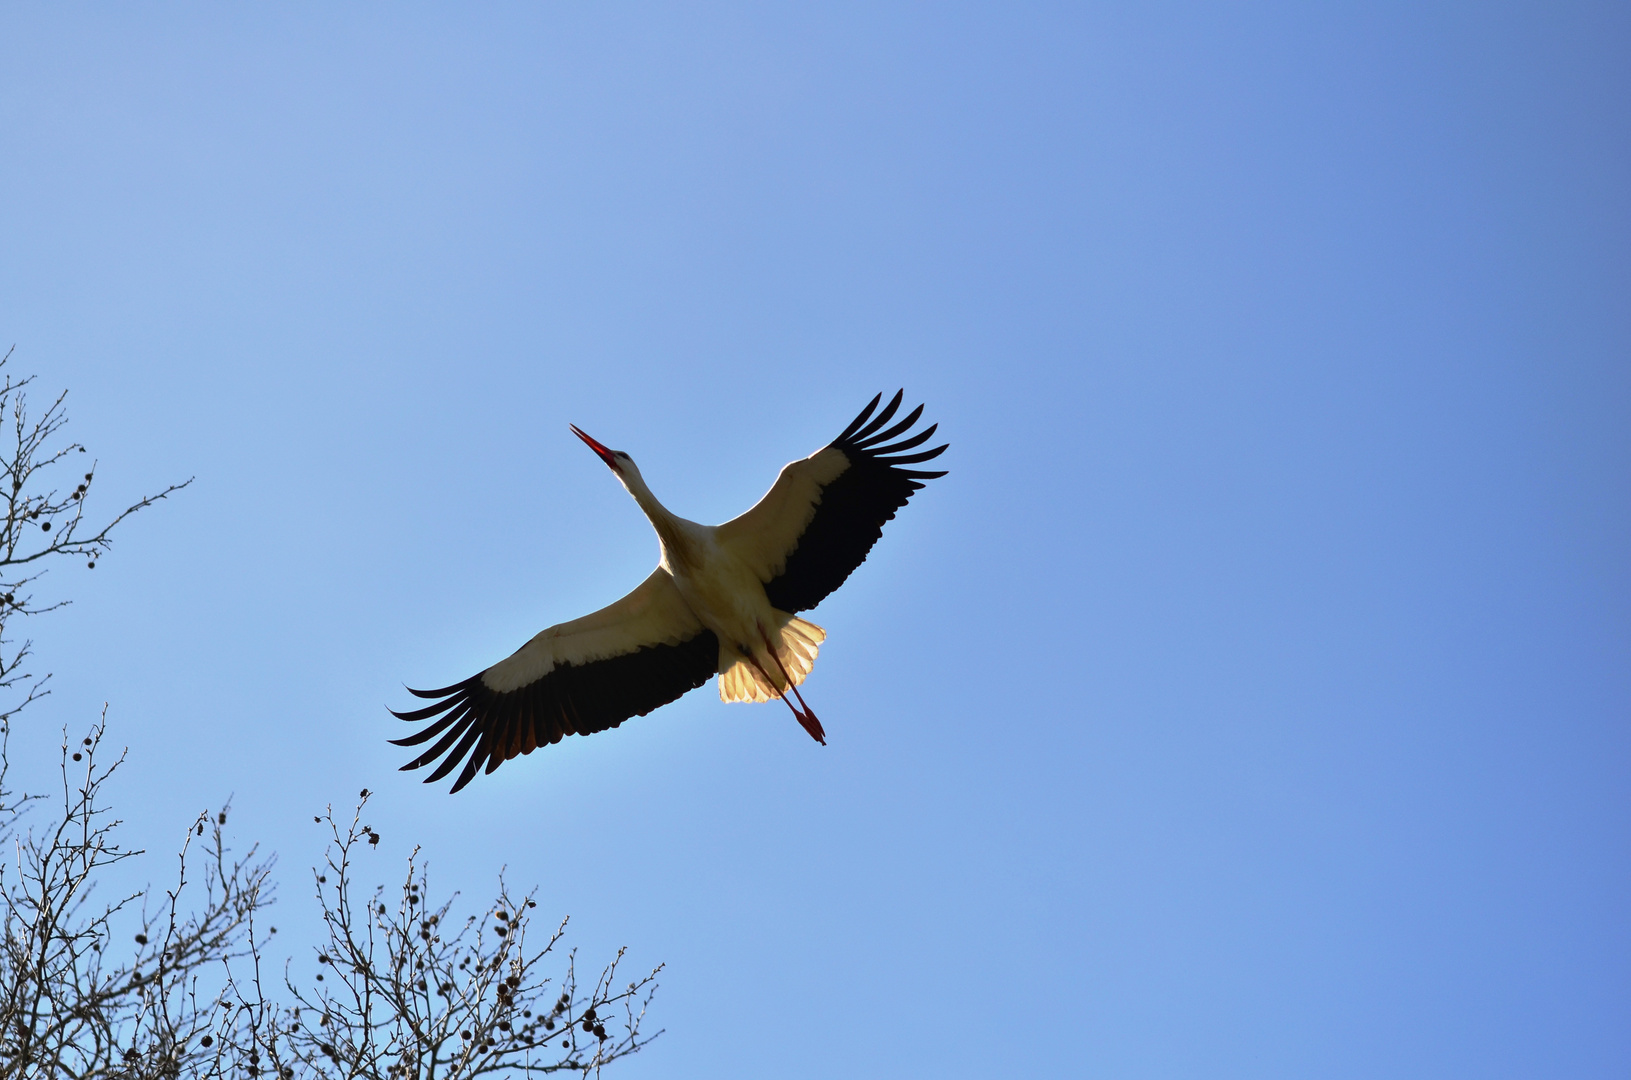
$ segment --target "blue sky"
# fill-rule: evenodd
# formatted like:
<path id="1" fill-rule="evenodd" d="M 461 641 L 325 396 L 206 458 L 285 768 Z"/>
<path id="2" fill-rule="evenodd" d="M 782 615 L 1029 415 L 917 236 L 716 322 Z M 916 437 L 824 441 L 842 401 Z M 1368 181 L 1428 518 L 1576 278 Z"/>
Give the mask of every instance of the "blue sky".
<path id="1" fill-rule="evenodd" d="M 436 883 L 480 897 L 501 868 L 575 921 L 584 956 L 668 962 L 656 1016 L 668 1033 L 620 1076 L 1622 1077 L 1631 1065 L 1631 363 L 1631 14 L 1614 4 L 869 5 L 6 6 L 0 25 L 0 335 L 45 388 L 69 387 L 74 434 L 98 457 L 101 508 L 194 474 L 184 496 L 137 519 L 94 573 L 65 567 L 47 585 L 75 605 L 30 628 L 56 691 L 19 730 L 16 753 L 45 778 L 60 727 L 83 728 L 104 703 L 132 764 L 114 793 L 132 841 L 167 852 L 198 810 L 235 798 L 234 835 L 280 852 L 284 941 L 312 930 L 305 870 L 321 853 L 311 814 L 372 787 L 378 881 L 422 842 Z M 751 505 L 785 462 L 823 446 L 875 392 L 905 386 L 950 440 L 949 469 L 898 518 L 866 565 L 812 616 L 831 633 L 807 690 L 831 743 L 818 748 L 779 706 L 721 706 L 711 687 L 617 731 L 539 751 L 451 797 L 394 771 L 401 688 L 463 679 L 541 629 L 621 596 L 655 561 L 651 529 L 568 422 L 629 453 L 676 513 L 718 522 Z"/>

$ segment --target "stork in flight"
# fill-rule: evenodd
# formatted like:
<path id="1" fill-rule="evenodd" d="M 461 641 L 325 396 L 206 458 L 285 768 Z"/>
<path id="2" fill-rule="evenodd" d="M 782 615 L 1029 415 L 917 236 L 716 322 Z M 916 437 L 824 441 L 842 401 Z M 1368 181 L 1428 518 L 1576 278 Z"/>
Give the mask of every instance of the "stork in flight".
<path id="1" fill-rule="evenodd" d="M 673 515 L 653 495 L 629 455 L 605 447 L 573 425 L 572 430 L 610 467 L 650 520 L 660 539 L 660 564 L 642 584 L 620 600 L 587 616 L 545 629 L 507 658 L 466 680 L 440 689 L 408 691 L 435 704 L 392 714 L 408 722 L 433 722 L 393 744 L 411 746 L 437 741 L 402 769 L 413 770 L 441 761 L 424 782 L 436 782 L 464 763 L 451 791 L 459 791 L 484 767 L 489 774 L 502 762 L 573 734 L 597 733 L 671 702 L 717 674 L 723 702 L 783 700 L 809 735 L 825 746 L 824 729 L 796 689 L 812 669 L 825 630 L 793 614 L 817 606 L 863 562 L 886 524 L 923 483 L 946 473 L 902 468 L 938 457 L 947 445 L 907 454 L 933 437 L 937 424 L 907 437 L 923 410 L 921 404 L 892 426 L 904 392 L 898 392 L 876 417 L 880 393 L 829 446 L 784 467 L 770 491 L 748 512 L 719 526 L 705 526 Z"/>

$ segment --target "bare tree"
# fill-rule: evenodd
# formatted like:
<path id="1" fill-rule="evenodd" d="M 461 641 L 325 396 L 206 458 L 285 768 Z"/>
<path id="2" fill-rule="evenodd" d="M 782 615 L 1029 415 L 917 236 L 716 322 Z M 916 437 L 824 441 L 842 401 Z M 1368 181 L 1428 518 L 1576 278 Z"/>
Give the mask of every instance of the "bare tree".
<path id="1" fill-rule="evenodd" d="M 5 368 L 15 350 L 13 345 L 0 360 L 0 423 L 10 427 L 9 436 L 0 445 L 0 499 L 4 499 L 5 515 L 0 524 L 0 691 L 19 689 L 13 700 L 0 706 L 0 734 L 11 718 L 43 694 L 49 675 L 37 678 L 20 669 L 32 650 L 29 640 L 18 642 L 8 635 L 12 617 L 37 615 L 63 606 L 67 600 L 36 605 L 29 590 L 53 564 L 66 557 L 84 558 L 89 569 L 110 549 L 112 531 L 131 515 L 192 484 L 192 478 L 137 501 L 99 527 L 85 525 L 86 501 L 95 478 L 96 463 L 78 458 L 87 449 L 76 441 L 61 442 L 59 437 L 67 421 L 64 390 L 39 415 L 29 415 L 27 392 L 35 377 L 17 377 Z"/>
<path id="2" fill-rule="evenodd" d="M 181 843 L 174 885 L 160 894 L 136 893 L 99 904 L 92 902 L 97 873 L 143 853 L 119 847 L 103 788 L 125 762 L 97 763 L 106 727 L 101 723 L 78 743 L 61 747 L 61 812 L 48 829 L 18 838 L 16 869 L 0 869 L 0 1077 L 147 1078 L 254 1076 L 407 1080 L 576 1072 L 586 1077 L 646 1046 L 656 1036 L 640 1028 L 656 988 L 656 969 L 619 986 L 620 951 L 589 986 L 577 980 L 575 951 L 560 954 L 565 919 L 536 946 L 527 944 L 534 897 L 513 898 L 501 880 L 494 903 L 458 921 L 454 897 L 436 903 L 416 848 L 392 907 L 383 888 L 358 891 L 355 858 L 379 843 L 379 834 L 361 820 L 366 791 L 346 828 L 322 814 L 332 840 L 313 882 L 329 940 L 308 952 L 317 969 L 308 981 L 296 979 L 289 960 L 279 981 L 287 999 L 267 995 L 264 968 L 275 927 L 259 928 L 273 900 L 271 858 L 230 857 L 223 833 L 229 809 L 198 816 Z M 116 928 L 127 911 L 135 932 L 123 948 L 116 945 Z M 543 970 L 551 957 L 560 957 L 556 972 Z"/>
<path id="3" fill-rule="evenodd" d="M 174 902 L 186 877 L 171 894 L 167 917 L 141 910 L 134 948 L 123 962 L 105 962 L 114 920 L 141 897 L 129 895 L 95 907 L 91 898 L 97 873 L 141 853 L 120 848 L 113 834 L 117 824 L 97 800 L 103 786 L 121 764 L 96 765 L 104 729 L 101 723 L 77 746 L 62 745 L 59 810 L 40 832 L 18 835 L 20 821 L 38 799 L 10 787 L 9 735 L 16 716 L 46 693 L 49 675 L 35 676 L 24 669 L 32 642 L 15 638 L 13 620 L 56 610 L 68 601 L 35 602 L 32 587 L 63 558 L 83 559 L 89 569 L 110 550 L 113 531 L 133 514 L 188 486 L 190 479 L 140 499 L 99 525 L 87 523 L 86 511 L 97 468 L 82 444 L 64 438 L 66 392 L 52 398 L 42 412 L 30 413 L 28 392 L 35 379 L 6 370 L 14 349 L 0 357 L 0 487 L 5 513 L 0 522 L 0 691 L 11 691 L 0 707 L 0 842 L 8 841 L 15 858 L 0 867 L 0 1076 L 136 1075 L 144 1067 L 131 1046 L 162 1047 L 175 1039 L 174 1022 L 200 1023 L 178 1000 L 154 1009 L 155 1000 L 176 994 L 175 974 L 230 953 L 254 904 L 267 867 L 225 866 L 219 833 L 214 836 L 216 862 L 205 875 L 206 899 L 199 913 L 182 916 Z"/>
<path id="4" fill-rule="evenodd" d="M 108 549 L 111 530 L 132 514 L 184 487 L 190 480 L 138 501 L 93 532 L 82 520 L 95 465 L 65 493 L 48 483 L 82 446 L 54 443 L 66 419 L 60 394 L 39 417 L 29 417 L 25 391 L 32 380 L 0 371 L 0 416 L 9 419 L 15 440 L 0 444 L 0 472 L 11 479 L 0 537 L 0 684 L 14 699 L 0 708 L 0 840 L 13 855 L 0 854 L 0 1080 L 145 1080 L 244 1077 L 434 1080 L 563 1072 L 598 1075 L 604 1066 L 638 1051 L 657 1035 L 641 1031 L 657 970 L 618 986 L 621 950 L 589 986 L 577 980 L 575 951 L 561 952 L 564 920 L 535 947 L 527 944 L 533 895 L 512 898 L 501 878 L 495 902 L 457 922 L 454 898 L 432 901 L 426 867 L 415 848 L 393 909 L 383 888 L 358 887 L 355 860 L 381 839 L 361 818 L 368 791 L 343 829 L 331 812 L 316 818 L 331 834 L 323 864 L 312 872 L 328 941 L 309 950 L 317 968 L 308 982 L 296 978 L 288 960 L 270 996 L 263 971 L 276 927 L 261 928 L 273 900 L 272 860 L 253 849 L 233 858 L 223 835 L 230 808 L 198 815 L 181 840 L 173 886 L 97 900 L 98 874 L 145 853 L 120 847 L 105 791 L 126 757 L 101 764 L 106 716 L 79 741 L 63 738 L 54 810 L 43 796 L 18 793 L 10 787 L 9 733 L 16 715 L 46 692 L 45 681 L 21 670 L 31 645 L 6 637 L 7 619 L 51 611 L 62 602 L 35 606 L 28 591 L 57 556 L 82 556 L 91 567 Z M 22 819 L 32 809 L 41 812 L 26 832 Z"/>
<path id="5" fill-rule="evenodd" d="M 250 986 L 236 986 L 250 1025 L 222 1023 L 222 1042 L 231 1040 L 235 1057 L 282 1077 L 357 1077 L 379 1080 L 452 1078 L 574 1072 L 588 1076 L 644 1047 L 657 1035 L 641 1032 L 659 968 L 618 986 L 622 949 L 588 987 L 576 979 L 576 950 L 565 953 L 553 977 L 542 969 L 557 954 L 568 922 L 562 919 L 537 947 L 527 944 L 534 896 L 512 897 L 501 879 L 494 902 L 460 922 L 453 909 L 457 896 L 439 903 L 432 901 L 426 869 L 415 849 L 391 904 L 383 887 L 359 895 L 354 878 L 355 856 L 379 843 L 379 834 L 361 822 L 367 790 L 344 829 L 330 813 L 317 818 L 332 834 L 323 865 L 312 873 L 329 941 L 310 955 L 317 969 L 309 982 L 295 979 L 286 963 L 282 981 L 291 1003 L 278 1007 L 263 997 L 259 952 L 255 953 Z"/>
<path id="6" fill-rule="evenodd" d="M 152 910 L 148 893 L 134 893 L 98 905 L 92 898 L 99 872 L 143 853 L 120 847 L 115 834 L 118 824 L 102 803 L 103 788 L 124 762 L 123 756 L 105 766 L 96 761 L 106 727 L 99 723 L 81 742 L 61 747 L 61 811 L 45 829 L 16 838 L 17 865 L 0 868 L 0 1077 L 172 1077 L 200 1058 L 196 1036 L 234 1022 L 226 997 L 213 989 L 200 994 L 200 979 L 251 953 L 253 916 L 271 902 L 268 859 L 229 861 L 222 834 L 226 809 L 212 816 L 198 906 L 188 912 L 191 841 L 205 834 L 208 815 L 201 815 L 181 846 L 177 881 Z M 120 923 L 134 924 L 133 945 L 117 948 L 113 933 Z M 0 791 L 5 791 L 5 770 L 0 766 Z"/>

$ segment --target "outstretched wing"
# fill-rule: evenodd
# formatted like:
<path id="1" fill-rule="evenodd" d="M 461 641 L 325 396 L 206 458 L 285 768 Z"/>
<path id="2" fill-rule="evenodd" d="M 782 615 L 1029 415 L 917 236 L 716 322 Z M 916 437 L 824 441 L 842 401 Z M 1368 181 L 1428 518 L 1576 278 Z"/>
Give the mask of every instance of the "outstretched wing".
<path id="1" fill-rule="evenodd" d="M 392 713 L 407 722 L 434 722 L 393 744 L 414 747 L 436 738 L 435 744 L 402 768 L 410 771 L 442 760 L 424 782 L 436 782 L 464 762 L 464 767 L 451 790 L 457 792 L 484 766 L 488 774 L 504 761 L 572 734 L 587 734 L 615 727 L 634 715 L 642 715 L 704 684 L 718 669 L 718 641 L 687 606 L 667 571 L 659 567 L 636 590 L 609 606 L 584 617 L 543 630 L 505 660 L 460 683 L 437 690 L 409 690 L 418 697 L 439 700 L 426 708 Z"/>
<path id="2" fill-rule="evenodd" d="M 933 437 L 937 424 L 907 437 L 907 433 L 924 411 L 921 404 L 900 421 L 885 429 L 900 407 L 902 390 L 874 417 L 880 393 L 833 442 L 815 454 L 786 466 L 768 493 L 748 512 L 719 526 L 714 539 L 746 561 L 760 577 L 772 606 L 791 613 L 814 607 L 841 584 L 865 560 L 885 524 L 927 480 L 945 475 L 945 471 L 918 471 L 900 467 L 930 460 L 944 452 L 946 445 L 915 453 L 906 453 Z"/>

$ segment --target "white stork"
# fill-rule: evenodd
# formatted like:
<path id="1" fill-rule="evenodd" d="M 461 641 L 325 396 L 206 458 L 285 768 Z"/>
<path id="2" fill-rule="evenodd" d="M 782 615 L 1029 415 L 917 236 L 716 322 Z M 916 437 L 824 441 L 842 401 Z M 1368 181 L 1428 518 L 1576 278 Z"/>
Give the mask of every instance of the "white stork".
<path id="1" fill-rule="evenodd" d="M 825 630 L 793 614 L 813 607 L 842 584 L 865 559 L 887 522 L 926 481 L 946 473 L 901 468 L 938 457 L 947 446 L 906 454 L 932 437 L 937 425 L 902 439 L 924 411 L 921 405 L 887 429 L 903 398 L 901 391 L 875 416 L 880 394 L 825 448 L 784 468 L 767 494 L 748 512 L 719 526 L 705 526 L 673 515 L 654 497 L 628 453 L 608 449 L 573 425 L 572 430 L 611 468 L 650 520 L 660 539 L 660 564 L 636 590 L 598 612 L 545 629 L 507 658 L 466 680 L 441 689 L 409 692 L 435 704 L 392 714 L 409 722 L 434 721 L 395 744 L 413 747 L 435 739 L 436 743 L 402 768 L 409 771 L 441 761 L 424 782 L 435 782 L 465 763 L 451 790 L 457 792 L 484 766 L 490 774 L 501 762 L 572 734 L 597 733 L 672 701 L 717 675 L 724 702 L 784 700 L 810 736 L 825 745 L 824 730 L 796 688 L 811 671 Z"/>

